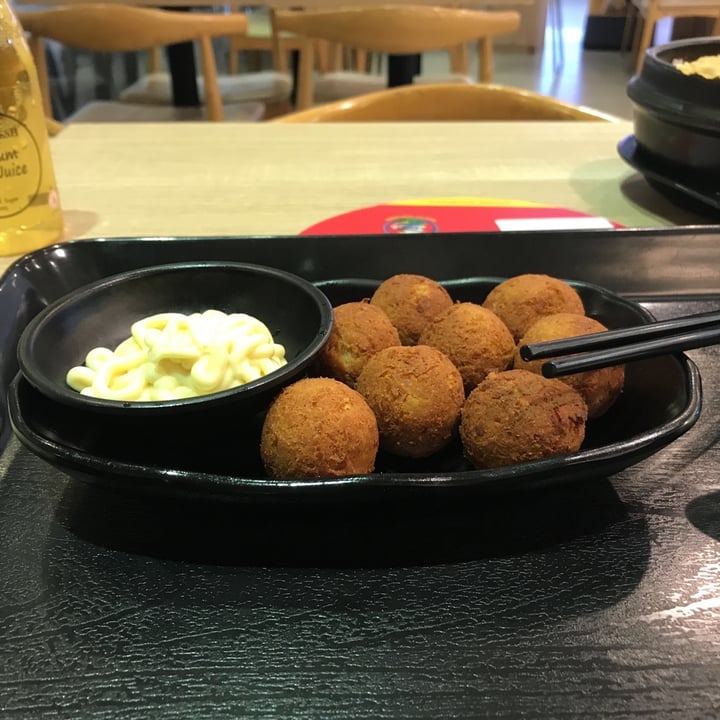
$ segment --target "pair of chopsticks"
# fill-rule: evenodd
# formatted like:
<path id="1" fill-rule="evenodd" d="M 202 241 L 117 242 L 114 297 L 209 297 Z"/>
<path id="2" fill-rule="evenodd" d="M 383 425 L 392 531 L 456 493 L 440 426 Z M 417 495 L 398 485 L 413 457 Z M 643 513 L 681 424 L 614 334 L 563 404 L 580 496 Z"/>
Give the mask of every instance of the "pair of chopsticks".
<path id="1" fill-rule="evenodd" d="M 522 359 L 531 360 L 568 355 L 573 357 L 548 360 L 542 367 L 542 374 L 546 377 L 557 377 L 620 364 L 631 361 L 708 346 L 720 342 L 720 312 L 714 311 L 655 322 L 645 325 L 524 345 L 518 350 Z"/>

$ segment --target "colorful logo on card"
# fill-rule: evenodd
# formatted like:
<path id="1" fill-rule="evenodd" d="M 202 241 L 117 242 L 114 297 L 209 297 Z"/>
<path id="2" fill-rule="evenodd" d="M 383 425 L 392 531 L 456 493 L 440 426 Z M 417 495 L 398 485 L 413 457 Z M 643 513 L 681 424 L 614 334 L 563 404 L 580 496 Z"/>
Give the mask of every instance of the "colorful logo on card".
<path id="1" fill-rule="evenodd" d="M 383 226 L 383 231 L 388 234 L 410 234 L 433 233 L 438 232 L 438 227 L 434 219 L 414 216 L 399 216 L 387 218 Z"/>

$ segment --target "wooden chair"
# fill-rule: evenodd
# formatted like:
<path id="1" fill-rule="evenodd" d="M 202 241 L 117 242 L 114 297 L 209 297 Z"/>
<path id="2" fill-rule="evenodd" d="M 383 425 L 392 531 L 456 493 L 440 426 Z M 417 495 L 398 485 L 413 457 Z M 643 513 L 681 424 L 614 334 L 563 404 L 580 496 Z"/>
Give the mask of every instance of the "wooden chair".
<path id="1" fill-rule="evenodd" d="M 664 18 L 698 17 L 715 19 L 713 35 L 720 35 L 720 0 L 632 0 L 632 6 L 635 10 L 635 20 L 642 19 L 642 22 L 635 22 L 635 38 L 633 44 L 633 49 L 636 54 L 635 65 L 636 74 L 640 72 L 646 52 L 652 44 L 657 22 Z M 632 24 L 633 18 L 629 16 L 626 22 L 626 36 Z M 623 47 L 626 47 L 627 38 L 623 38 Z"/>
<path id="2" fill-rule="evenodd" d="M 228 104 L 243 102 L 262 102 L 265 106 L 265 118 L 272 117 L 289 112 L 291 108 L 290 100 L 293 87 L 292 77 L 288 70 L 287 54 L 294 49 L 299 49 L 300 41 L 292 36 L 279 37 L 280 51 L 285 57 L 276 58 L 269 15 L 248 14 L 248 29 L 246 33 L 230 35 L 227 39 L 229 47 L 228 75 L 218 75 L 218 85 L 223 103 Z M 134 104 L 172 105 L 172 82 L 169 73 L 164 70 L 155 49 L 145 75 L 119 93 L 118 100 Z M 239 52 L 244 51 L 260 52 L 265 50 L 273 52 L 273 69 L 256 71 L 239 74 Z M 202 77 L 197 77 L 198 89 L 202 88 L 203 82 Z"/>
<path id="3" fill-rule="evenodd" d="M 220 96 L 212 38 L 245 32 L 248 20 L 241 14 L 224 15 L 185 13 L 109 4 L 79 4 L 38 11 L 17 12 L 19 21 L 30 37 L 30 44 L 37 67 L 46 115 L 52 116 L 47 68 L 45 61 L 44 39 L 53 39 L 69 47 L 99 52 L 135 52 L 176 43 L 196 41 L 200 44 L 205 104 L 199 108 L 154 107 L 115 102 L 92 102 L 68 118 L 68 122 L 207 120 L 217 121 L 225 119 L 256 121 L 262 118 L 264 108 L 261 103 L 243 103 L 224 107 Z"/>
<path id="4" fill-rule="evenodd" d="M 282 68 L 286 69 L 289 65 L 287 58 L 290 52 L 299 51 L 302 43 L 301 39 L 289 34 L 283 34 L 278 38 L 277 48 L 275 47 L 273 36 L 273 25 L 270 12 L 250 12 L 248 16 L 249 24 L 247 33 L 242 35 L 236 35 L 229 38 L 228 69 L 231 75 L 236 75 L 240 72 L 239 57 L 241 53 L 257 53 L 264 52 L 273 55 L 273 69 Z M 278 47 L 282 57 L 276 58 L 275 53 Z"/>
<path id="5" fill-rule="evenodd" d="M 428 84 L 398 87 L 292 113 L 272 121 L 278 123 L 357 122 L 404 122 L 471 121 L 546 120 L 619 122 L 619 118 L 585 107 L 572 105 L 550 97 L 517 88 L 490 84 L 461 85 L 457 84 Z"/>
<path id="6" fill-rule="evenodd" d="M 276 32 L 290 32 L 308 39 L 301 49 L 296 94 L 296 109 L 304 109 L 312 106 L 314 97 L 313 52 L 312 40 L 322 40 L 348 47 L 386 54 L 416 54 L 434 50 L 455 48 L 474 40 L 479 40 L 480 80 L 490 82 L 493 76 L 493 55 L 492 40 L 495 35 L 513 32 L 519 28 L 520 18 L 517 12 L 489 12 L 423 5 L 387 5 L 299 11 L 276 11 L 273 15 Z"/>
<path id="7" fill-rule="evenodd" d="M 63 124 L 51 118 L 46 118 L 46 128 L 48 132 L 49 137 L 55 137 L 63 130 L 64 126 Z"/>

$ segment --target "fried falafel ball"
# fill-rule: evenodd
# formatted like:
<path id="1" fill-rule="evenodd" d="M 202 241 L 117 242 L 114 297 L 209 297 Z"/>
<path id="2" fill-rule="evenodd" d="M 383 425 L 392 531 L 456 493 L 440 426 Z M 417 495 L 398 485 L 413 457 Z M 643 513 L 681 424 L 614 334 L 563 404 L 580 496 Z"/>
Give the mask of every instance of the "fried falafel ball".
<path id="1" fill-rule="evenodd" d="M 416 345 L 420 335 L 426 324 L 453 304 L 452 298 L 444 287 L 434 280 L 424 276 L 412 274 L 397 274 L 388 278 L 376 289 L 371 298 L 371 303 L 383 309 L 397 329 L 402 345 Z"/>
<path id="2" fill-rule="evenodd" d="M 466 302 L 455 304 L 427 326 L 420 337 L 420 343 L 434 347 L 446 354 L 461 373 L 466 395 L 491 372 L 506 370 L 511 366 L 516 343 L 506 325 L 491 311 L 475 303 Z"/>
<path id="3" fill-rule="evenodd" d="M 523 370 L 510 370 L 491 374 L 471 392 L 463 407 L 459 431 L 465 456 L 478 468 L 492 468 L 551 457 L 576 451 L 580 448 L 584 439 L 588 408 L 581 396 L 570 386 L 557 379 L 551 379 Z"/>
<path id="4" fill-rule="evenodd" d="M 353 387 L 358 376 L 368 359 L 382 348 L 401 345 L 397 330 L 382 309 L 365 301 L 344 303 L 333 309 L 334 321 L 328 341 L 321 351 L 316 362 L 315 368 L 317 375 L 335 378 Z"/>
<path id="5" fill-rule="evenodd" d="M 521 359 L 519 352 L 520 346 L 534 343 L 606 331 L 607 327 L 595 319 L 586 316 L 567 313 L 560 313 L 540 318 L 530 327 L 518 343 L 513 362 L 515 368 L 527 370 L 542 375 L 542 366 L 550 358 L 528 361 Z M 588 415 L 590 419 L 598 418 L 611 407 L 620 395 L 624 386 L 625 370 L 623 364 L 569 375 L 558 378 L 573 387 L 583 398 L 588 406 Z"/>
<path id="6" fill-rule="evenodd" d="M 443 448 L 449 443 L 456 429 L 464 399 L 463 383 L 459 371 L 443 353 L 427 345 L 391 347 L 381 350 L 368 361 L 357 380 L 356 389 L 362 394 L 375 414 L 379 426 L 381 448 L 396 455 L 417 458 L 426 457 Z"/>
<path id="7" fill-rule="evenodd" d="M 361 395 L 340 381 L 328 378 L 304 378 L 286 387 L 275 399 L 268 410 L 261 432 L 261 458 L 269 476 L 275 478 L 307 478 L 336 477 L 373 472 L 379 441 L 378 428 L 374 414 Z"/>
<path id="8" fill-rule="evenodd" d="M 564 312 L 584 315 L 585 311 L 582 299 L 574 288 L 562 280 L 544 274 L 523 274 L 505 280 L 492 289 L 483 303 L 484 307 L 491 310 L 503 320 L 510 330 L 515 340 L 519 340 L 536 320 L 542 316 Z"/>

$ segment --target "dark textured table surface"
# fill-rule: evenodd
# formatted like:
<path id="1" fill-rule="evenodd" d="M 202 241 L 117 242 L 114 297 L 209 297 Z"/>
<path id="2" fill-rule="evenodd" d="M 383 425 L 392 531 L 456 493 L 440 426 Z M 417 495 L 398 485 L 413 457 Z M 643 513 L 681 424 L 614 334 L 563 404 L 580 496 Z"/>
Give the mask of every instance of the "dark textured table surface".
<path id="1" fill-rule="evenodd" d="M 720 453 L 717 418 L 720 405 L 720 349 L 690 351 L 703 376 L 704 408 L 696 427 L 657 454 L 613 477 L 508 497 L 343 506 L 252 507 L 133 496 L 72 481 L 10 439 L 0 460 L 0 718 L 438 718 L 461 717 L 560 718 L 709 718 L 720 714 Z M 654 298 L 665 281 L 638 293 L 659 317 L 718 307 L 717 234 L 694 240 L 667 240 L 652 246 L 684 261 L 677 274 L 696 278 L 702 293 Z M 626 239 L 638 264 L 646 257 L 644 239 Z M 533 264 L 531 252 L 519 271 Z"/>

